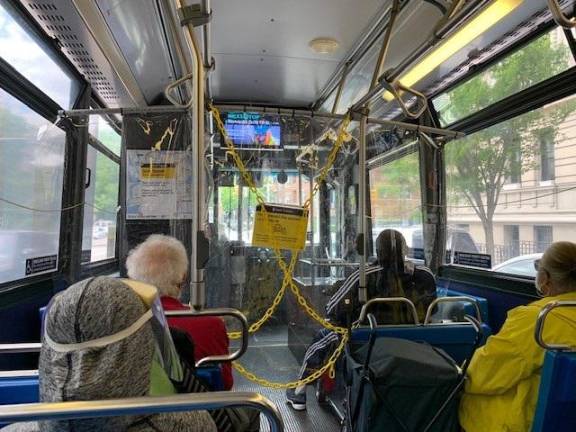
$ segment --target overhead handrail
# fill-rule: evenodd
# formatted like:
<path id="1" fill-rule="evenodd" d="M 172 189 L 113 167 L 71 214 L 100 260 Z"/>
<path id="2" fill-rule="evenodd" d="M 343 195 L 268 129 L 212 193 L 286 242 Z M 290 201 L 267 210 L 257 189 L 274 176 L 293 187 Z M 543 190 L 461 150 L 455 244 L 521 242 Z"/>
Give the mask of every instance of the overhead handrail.
<path id="1" fill-rule="evenodd" d="M 359 318 L 358 322 L 363 322 L 366 318 L 369 310 L 373 305 L 378 304 L 402 303 L 408 306 L 413 316 L 414 324 L 418 325 L 419 321 L 417 311 L 415 306 L 413 302 L 406 298 L 402 297 L 391 297 L 387 298 L 374 298 L 367 301 L 362 307 Z"/>
<path id="2" fill-rule="evenodd" d="M 248 347 L 249 333 L 248 323 L 246 317 L 238 310 L 230 308 L 220 308 L 216 309 L 208 309 L 199 311 L 191 310 L 185 310 L 165 311 L 166 317 L 195 317 L 218 316 L 229 316 L 238 320 L 241 325 L 241 339 L 240 347 L 233 353 L 225 355 L 215 355 L 204 357 L 198 360 L 195 365 L 199 367 L 207 363 L 222 362 L 230 362 L 239 359 L 246 351 Z"/>
<path id="3" fill-rule="evenodd" d="M 169 84 L 165 89 L 164 93 L 166 97 L 174 106 L 187 109 L 191 108 L 194 102 L 194 98 L 190 97 L 189 101 L 185 104 L 180 104 L 180 102 L 171 95 L 172 91 L 187 81 L 191 81 L 194 77 L 194 73 L 190 73 L 175 81 Z"/>
<path id="4" fill-rule="evenodd" d="M 557 0 L 548 0 L 548 5 L 551 13 L 555 22 L 560 26 L 566 29 L 571 29 L 576 27 L 576 18 L 569 18 L 563 13 L 562 9 Z"/>
<path id="5" fill-rule="evenodd" d="M 41 343 L 15 343 L 13 344 L 0 344 L 0 354 L 10 354 L 31 353 L 36 353 L 40 352 L 42 345 Z"/>
<path id="6" fill-rule="evenodd" d="M 427 97 L 419 91 L 404 85 L 398 80 L 388 81 L 385 77 L 382 81 L 383 86 L 393 95 L 400 107 L 406 117 L 414 119 L 418 119 L 427 109 Z M 402 99 L 401 92 L 413 95 L 416 99 L 415 107 L 419 108 L 415 111 L 410 111 L 405 101 Z"/>
<path id="7" fill-rule="evenodd" d="M 171 412 L 180 412 L 229 408 L 247 407 L 258 410 L 265 416 L 269 423 L 271 432 L 282 432 L 284 428 L 283 420 L 275 405 L 262 395 L 256 393 L 242 392 L 209 392 L 207 393 L 183 394 L 164 397 L 146 397 L 89 401 L 5 405 L 0 408 L 0 423 L 13 423 L 27 421 L 65 420 L 149 414 Z"/>
<path id="8" fill-rule="evenodd" d="M 433 311 L 436 306 L 442 303 L 457 303 L 464 302 L 472 304 L 475 309 L 476 315 L 476 319 L 482 324 L 482 317 L 480 309 L 478 302 L 475 298 L 467 296 L 454 296 L 452 297 L 440 297 L 435 299 L 429 306 L 427 310 L 424 322 L 424 325 L 430 324 L 430 320 Z"/>
<path id="9" fill-rule="evenodd" d="M 544 341 L 543 336 L 545 321 L 550 312 L 555 309 L 565 307 L 576 307 L 576 301 L 554 301 L 545 305 L 540 312 L 537 319 L 535 330 L 535 339 L 538 345 L 546 350 L 565 351 L 576 351 L 576 346 L 563 345 L 559 344 L 550 344 Z"/>

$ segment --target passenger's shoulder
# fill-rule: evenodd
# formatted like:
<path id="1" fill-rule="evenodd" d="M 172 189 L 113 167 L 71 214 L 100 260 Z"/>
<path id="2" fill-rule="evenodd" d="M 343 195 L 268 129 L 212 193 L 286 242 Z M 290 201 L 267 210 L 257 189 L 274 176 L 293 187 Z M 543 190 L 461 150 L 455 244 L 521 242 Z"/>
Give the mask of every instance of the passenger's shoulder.
<path id="1" fill-rule="evenodd" d="M 435 277 L 432 271 L 428 268 L 424 266 L 416 266 L 414 270 L 415 277 L 416 276 L 418 276 L 422 278 L 431 279 L 435 280 Z"/>

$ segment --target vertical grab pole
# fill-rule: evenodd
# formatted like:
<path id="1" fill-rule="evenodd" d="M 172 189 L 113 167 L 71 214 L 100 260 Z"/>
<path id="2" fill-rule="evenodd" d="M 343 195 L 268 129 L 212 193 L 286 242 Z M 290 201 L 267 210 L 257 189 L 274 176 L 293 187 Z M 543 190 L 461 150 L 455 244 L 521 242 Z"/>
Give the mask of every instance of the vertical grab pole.
<path id="1" fill-rule="evenodd" d="M 361 113 L 359 131 L 360 136 L 359 147 L 359 161 L 358 165 L 359 185 L 359 213 L 358 236 L 358 242 L 357 246 L 360 257 L 359 268 L 359 300 L 361 304 L 366 303 L 367 299 L 366 274 L 365 270 L 366 264 L 366 186 L 366 141 L 367 109 Z"/>
<path id="2" fill-rule="evenodd" d="M 193 203 L 195 210 L 192 222 L 192 234 L 193 238 L 191 260 L 191 281 L 190 304 L 195 309 L 202 309 L 205 303 L 205 266 L 208 256 L 208 241 L 204 233 L 202 223 L 205 219 L 205 190 L 206 182 L 204 168 L 204 130 L 205 124 L 204 117 L 205 113 L 204 94 L 205 81 L 202 54 L 194 32 L 192 24 L 184 24 L 184 36 L 189 49 L 192 54 L 192 66 L 194 75 L 192 115 L 193 139 L 192 143 L 193 155 L 193 165 L 195 172 L 192 185 Z M 183 0 L 176 0 L 176 5 L 179 10 L 185 6 Z"/>

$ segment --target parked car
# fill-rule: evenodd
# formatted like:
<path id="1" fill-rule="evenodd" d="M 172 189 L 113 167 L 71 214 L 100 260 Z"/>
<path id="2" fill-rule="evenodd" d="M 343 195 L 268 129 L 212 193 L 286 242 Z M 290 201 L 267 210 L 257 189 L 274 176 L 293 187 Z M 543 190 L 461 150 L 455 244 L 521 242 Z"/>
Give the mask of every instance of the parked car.
<path id="1" fill-rule="evenodd" d="M 493 271 L 515 275 L 533 277 L 535 277 L 537 272 L 534 265 L 534 262 L 542 257 L 543 253 L 537 253 L 535 254 L 522 255 L 510 259 L 492 268 Z"/>

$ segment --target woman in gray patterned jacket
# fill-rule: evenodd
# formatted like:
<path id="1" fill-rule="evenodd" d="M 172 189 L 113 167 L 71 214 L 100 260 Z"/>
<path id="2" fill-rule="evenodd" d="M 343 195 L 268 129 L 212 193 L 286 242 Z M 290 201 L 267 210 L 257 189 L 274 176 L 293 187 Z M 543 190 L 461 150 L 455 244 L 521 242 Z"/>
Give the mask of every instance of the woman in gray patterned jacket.
<path id="1" fill-rule="evenodd" d="M 154 352 L 154 338 L 150 321 L 146 322 L 131 335 L 99 348 L 82 348 L 81 344 L 90 345 L 91 341 L 111 337 L 132 326 L 147 313 L 147 308 L 138 295 L 128 286 L 120 280 L 104 277 L 100 277 L 76 283 L 55 297 L 49 306 L 46 318 L 44 338 L 39 364 L 40 400 L 46 402 L 97 400 L 145 396 L 149 394 L 151 370 Z M 14 424 L 2 430 L 9 432 L 86 432 L 91 431 L 122 432 L 194 432 L 198 431 L 216 432 L 216 426 L 206 411 L 157 414 L 146 416 L 131 416 Z M 77 346 L 72 352 L 60 351 L 59 346 Z"/>

